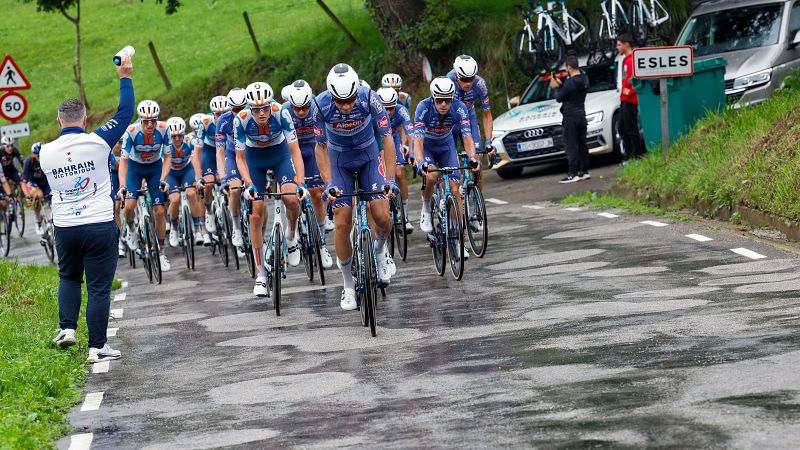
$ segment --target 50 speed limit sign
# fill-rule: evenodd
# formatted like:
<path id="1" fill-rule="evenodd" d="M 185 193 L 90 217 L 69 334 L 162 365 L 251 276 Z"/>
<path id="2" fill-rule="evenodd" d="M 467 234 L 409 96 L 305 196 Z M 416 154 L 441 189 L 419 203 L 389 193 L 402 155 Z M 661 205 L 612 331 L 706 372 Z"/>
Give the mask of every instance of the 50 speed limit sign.
<path id="1" fill-rule="evenodd" d="M 8 92 L 0 98 L 0 116 L 11 122 L 15 122 L 21 119 L 26 115 L 28 106 L 27 102 L 23 96 L 15 92 Z"/>

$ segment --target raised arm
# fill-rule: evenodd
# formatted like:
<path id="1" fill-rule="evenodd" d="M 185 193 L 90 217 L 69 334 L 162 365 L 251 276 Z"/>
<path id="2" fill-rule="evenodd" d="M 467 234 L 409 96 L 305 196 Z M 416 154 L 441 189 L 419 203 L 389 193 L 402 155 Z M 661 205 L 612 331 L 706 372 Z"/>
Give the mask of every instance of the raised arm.
<path id="1" fill-rule="evenodd" d="M 111 150 L 124 133 L 134 114 L 135 106 L 135 100 L 133 87 L 131 78 L 132 66 L 130 55 L 125 54 L 120 66 L 116 67 L 120 78 L 120 94 L 118 108 L 116 114 L 105 124 L 93 132 L 99 136 L 107 143 Z"/>

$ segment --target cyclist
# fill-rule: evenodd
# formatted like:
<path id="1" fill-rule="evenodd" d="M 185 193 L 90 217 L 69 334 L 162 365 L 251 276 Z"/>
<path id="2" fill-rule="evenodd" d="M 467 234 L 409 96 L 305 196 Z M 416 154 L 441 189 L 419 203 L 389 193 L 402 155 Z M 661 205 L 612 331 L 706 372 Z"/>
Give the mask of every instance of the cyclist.
<path id="1" fill-rule="evenodd" d="M 403 80 L 397 73 L 387 73 L 382 78 L 382 87 L 394 89 L 398 95 L 398 102 L 402 105 L 409 111 L 411 111 L 411 100 L 412 102 L 411 93 L 403 92 L 402 89 Z"/>
<path id="2" fill-rule="evenodd" d="M 166 121 L 170 144 L 165 147 L 165 153 L 171 154 L 171 166 L 166 179 L 166 183 L 170 186 L 169 197 L 169 214 L 172 224 L 169 236 L 169 245 L 176 248 L 179 244 L 179 226 L 178 222 L 181 203 L 180 187 L 193 186 L 194 182 L 202 180 L 199 159 L 195 156 L 193 144 L 185 141 L 186 123 L 181 117 L 171 117 Z M 198 220 L 201 212 L 200 203 L 197 198 L 196 189 L 186 190 L 194 225 L 195 242 L 199 240 L 201 236 Z"/>
<path id="3" fill-rule="evenodd" d="M 408 211 L 408 184 L 406 178 L 405 168 L 409 157 L 412 165 L 415 157 L 409 151 L 409 142 L 411 138 L 409 136 L 413 131 L 414 127 L 409 112 L 403 104 L 399 103 L 398 93 L 394 89 L 385 87 L 378 90 L 377 94 L 380 98 L 390 120 L 392 130 L 392 134 L 396 151 L 395 178 L 399 187 L 405 212 Z M 406 221 L 406 233 L 412 233 L 414 228 L 410 221 Z"/>
<path id="4" fill-rule="evenodd" d="M 430 202 L 438 176 L 434 173 L 427 173 L 429 166 L 444 167 L 459 167 L 458 158 L 453 135 L 456 131 L 460 132 L 465 144 L 464 149 L 476 169 L 479 167 L 471 134 L 468 108 L 465 104 L 455 98 L 455 85 L 449 77 L 437 77 L 430 84 L 431 96 L 418 103 L 415 112 L 414 145 L 419 174 L 427 177 L 427 185 L 422 194 L 422 202 L 420 226 L 423 232 L 429 233 L 433 231 Z M 451 177 L 450 182 L 452 192 L 459 192 L 457 177 Z M 460 195 L 455 195 L 460 210 L 463 211 Z M 468 257 L 466 247 L 463 254 Z"/>
<path id="5" fill-rule="evenodd" d="M 315 98 L 316 107 L 312 116 L 315 126 L 317 162 L 326 182 L 326 191 L 333 190 L 337 195 L 342 192 L 352 192 L 354 188 L 354 173 L 358 172 L 360 186 L 366 190 L 399 193 L 393 177 L 383 177 L 380 172 L 379 151 L 373 128 L 373 119 L 378 126 L 381 139 L 385 148 L 392 148 L 393 143 L 389 121 L 381 101 L 373 91 L 361 86 L 358 75 L 349 65 L 341 63 L 332 68 L 327 77 L 327 89 Z M 352 224 L 352 197 L 339 197 L 334 200 L 335 240 L 338 266 L 342 269 L 344 285 L 340 306 L 347 311 L 357 309 L 354 281 L 352 274 L 352 243 L 350 239 Z M 388 199 L 384 193 L 368 197 L 376 229 L 375 251 L 378 279 L 387 284 L 396 269 L 386 244 L 391 228 Z M 386 164 L 391 167 L 395 165 L 395 152 L 385 152 Z"/>
<path id="6" fill-rule="evenodd" d="M 171 156 L 168 145 L 167 123 L 158 120 L 160 109 L 157 103 L 151 100 L 144 100 L 138 104 L 137 111 L 140 121 L 128 126 L 124 136 L 125 143 L 120 161 L 119 174 L 120 180 L 125 180 L 125 186 L 120 188 L 120 192 L 128 190 L 123 211 L 127 226 L 127 243 L 130 249 L 136 251 L 138 242 L 134 226 L 134 215 L 136 211 L 136 201 L 137 191 L 145 180 L 152 201 L 158 245 L 163 249 L 166 225 L 163 190 L 167 188 L 166 180 L 171 164 Z M 171 265 L 163 250 L 160 254 L 160 264 L 162 271 L 168 271 Z M 162 148 L 165 154 L 162 159 Z"/>
<path id="7" fill-rule="evenodd" d="M 42 144 L 36 141 L 31 148 L 31 156 L 25 159 L 23 165 L 23 170 L 20 184 L 26 197 L 33 202 L 33 206 L 36 222 L 36 235 L 43 235 L 41 212 L 42 203 L 46 197 L 50 194 L 50 189 L 48 181 L 41 167 L 39 160 L 39 154 Z"/>
<path id="8" fill-rule="evenodd" d="M 495 157 L 496 152 L 492 144 L 493 120 L 488 93 L 488 88 L 485 79 L 477 75 L 478 67 L 476 60 L 468 55 L 460 55 L 454 60 L 453 69 L 447 75 L 455 84 L 456 94 L 455 98 L 466 104 L 469 111 L 471 128 L 471 135 L 477 154 L 483 155 L 482 144 L 476 109 L 478 103 L 482 106 L 482 120 L 485 137 L 485 151 L 490 159 Z M 456 129 L 455 134 L 457 140 L 460 135 L 463 144 L 463 136 Z M 479 183 L 482 188 L 483 179 L 481 176 Z"/>
<path id="9" fill-rule="evenodd" d="M 121 156 L 121 150 L 124 144 L 124 136 L 119 139 L 112 149 L 112 151 L 109 155 L 109 169 L 111 173 L 112 193 L 118 192 L 120 187 L 119 171 L 119 167 Z M 120 199 L 115 196 L 114 199 L 114 215 L 116 224 L 118 229 L 121 230 L 122 221 L 121 223 L 120 209 L 121 203 Z M 122 233 L 119 233 L 118 244 L 118 257 L 125 257 L 125 244 L 122 237 Z"/>
<path id="10" fill-rule="evenodd" d="M 1 165 L 6 179 L 9 184 L 13 183 L 18 184 L 20 183 L 21 179 L 19 171 L 14 164 L 14 160 L 17 160 L 21 167 L 24 162 L 20 152 L 14 145 L 14 138 L 7 136 L 2 138 L 3 149 L 0 153 L 0 165 Z"/>
<path id="11" fill-rule="evenodd" d="M 11 196 L 11 190 L 10 186 L 5 177 L 4 173 L 0 169 L 0 187 L 3 187 L 0 190 L 0 210 L 5 211 L 8 205 L 6 198 Z"/>
<path id="12" fill-rule="evenodd" d="M 292 118 L 302 156 L 307 185 L 319 224 L 324 226 L 327 216 L 322 197 L 325 185 L 320 174 L 315 155 L 315 137 L 312 119 L 312 110 L 316 108 L 313 99 L 313 92 L 309 84 L 303 80 L 298 80 L 288 86 L 287 94 L 288 100 L 282 107 L 289 112 Z M 322 264 L 324 268 L 330 268 L 334 263 L 325 243 L 323 233 L 321 250 Z"/>
<path id="13" fill-rule="evenodd" d="M 256 296 L 264 296 L 268 294 L 266 268 L 263 261 L 263 228 L 266 218 L 264 195 L 267 189 L 267 171 L 272 170 L 283 194 L 297 192 L 298 196 L 283 196 L 289 226 L 286 234 L 289 266 L 297 266 L 300 261 L 300 250 L 298 244 L 297 221 L 300 211 L 298 197 L 302 197 L 305 192 L 302 186 L 298 186 L 295 180 L 304 180 L 304 170 L 303 161 L 296 134 L 290 114 L 274 101 L 272 88 L 266 82 L 255 82 L 246 87 L 246 100 L 250 108 L 240 111 L 234 120 L 234 136 L 236 140 L 236 153 L 237 163 L 243 179 L 248 186 L 244 194 L 254 202 L 250 219 L 250 235 L 258 274 L 253 291 Z"/>
<path id="14" fill-rule="evenodd" d="M 217 122 L 216 131 L 216 140 L 218 175 L 224 186 L 238 188 L 242 186 L 241 176 L 236 161 L 233 121 L 237 114 L 246 107 L 246 93 L 244 89 L 236 87 L 229 91 L 227 99 L 231 110 L 221 115 Z M 232 227 L 231 238 L 233 245 L 238 248 L 243 246 L 243 242 L 240 218 L 241 210 L 241 196 L 238 191 L 235 195 L 228 195 L 228 204 L 232 218 Z"/>
<path id="15" fill-rule="evenodd" d="M 211 99 L 209 104 L 211 112 L 202 119 L 203 127 L 203 140 L 201 158 L 203 179 L 205 183 L 203 199 L 205 214 L 205 230 L 208 232 L 204 234 L 205 245 L 211 245 L 211 239 L 208 233 L 214 233 L 216 229 L 214 218 L 211 216 L 212 210 L 211 204 L 213 200 L 213 182 L 218 171 L 225 168 L 217 168 L 216 124 L 220 116 L 224 113 L 229 110 L 228 100 L 226 96 L 216 96 Z"/>

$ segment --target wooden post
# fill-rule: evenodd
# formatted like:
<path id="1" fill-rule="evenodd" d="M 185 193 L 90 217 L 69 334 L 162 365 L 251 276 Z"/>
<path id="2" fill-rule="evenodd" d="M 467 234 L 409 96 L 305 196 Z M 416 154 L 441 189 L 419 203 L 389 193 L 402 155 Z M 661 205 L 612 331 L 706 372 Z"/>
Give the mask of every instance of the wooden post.
<path id="1" fill-rule="evenodd" d="M 322 0 L 317 0 L 318 4 L 337 26 L 347 35 L 349 39 L 353 44 L 358 45 L 358 42 L 354 36 L 334 14 Z"/>
<path id="2" fill-rule="evenodd" d="M 154 45 L 152 41 L 148 41 L 148 45 L 155 64 L 158 70 L 167 90 L 171 90 L 172 86 L 170 81 L 161 63 L 157 53 Z"/>
<path id="3" fill-rule="evenodd" d="M 249 33 L 252 41 L 257 53 L 261 55 L 261 51 L 258 43 L 247 12 L 245 11 L 242 13 Z"/>

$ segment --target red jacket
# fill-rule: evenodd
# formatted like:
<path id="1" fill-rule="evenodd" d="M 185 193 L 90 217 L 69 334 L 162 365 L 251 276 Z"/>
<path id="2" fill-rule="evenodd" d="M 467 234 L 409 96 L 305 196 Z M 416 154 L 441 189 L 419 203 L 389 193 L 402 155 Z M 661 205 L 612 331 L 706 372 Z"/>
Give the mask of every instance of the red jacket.
<path id="1" fill-rule="evenodd" d="M 630 82 L 633 75 L 633 55 L 631 54 L 626 56 L 623 63 L 622 91 L 620 97 L 621 102 L 625 102 L 638 105 L 638 95 Z M 628 95 L 624 94 L 628 88 Z"/>

